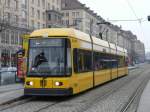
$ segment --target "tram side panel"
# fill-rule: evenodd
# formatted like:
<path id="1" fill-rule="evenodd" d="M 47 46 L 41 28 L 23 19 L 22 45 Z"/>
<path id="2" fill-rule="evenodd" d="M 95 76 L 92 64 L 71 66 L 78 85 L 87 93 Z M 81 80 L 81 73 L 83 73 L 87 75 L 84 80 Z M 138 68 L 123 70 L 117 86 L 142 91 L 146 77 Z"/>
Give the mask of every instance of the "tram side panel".
<path id="1" fill-rule="evenodd" d="M 111 80 L 111 73 L 110 62 L 107 56 L 109 55 L 104 53 L 98 52 L 94 52 L 94 68 L 95 72 L 94 70 L 95 79 L 94 77 L 95 81 L 95 86 L 99 85 L 108 81 Z"/>
<path id="2" fill-rule="evenodd" d="M 125 71 L 124 60 L 124 56 L 118 56 L 118 77 L 124 76 L 125 75 Z"/>
<path id="3" fill-rule="evenodd" d="M 89 50 L 82 49 L 78 48 L 74 48 L 73 52 L 75 53 L 73 53 L 74 57 L 74 72 L 73 76 L 74 74 L 77 78 L 77 82 L 78 81 L 77 85 L 79 89 L 79 93 L 80 92 L 84 91 L 93 87 L 93 75 L 91 63 L 92 63 L 91 58 L 91 54 Z"/>

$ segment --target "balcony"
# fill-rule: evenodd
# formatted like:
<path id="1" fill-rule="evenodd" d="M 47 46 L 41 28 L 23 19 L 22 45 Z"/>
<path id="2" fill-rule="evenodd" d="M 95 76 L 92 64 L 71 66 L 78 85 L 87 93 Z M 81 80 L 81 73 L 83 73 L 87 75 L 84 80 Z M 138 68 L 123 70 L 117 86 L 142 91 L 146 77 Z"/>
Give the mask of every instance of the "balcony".
<path id="1" fill-rule="evenodd" d="M 62 16 L 63 16 L 60 12 L 53 10 L 47 10 L 46 13 L 46 24 L 49 28 L 49 26 L 54 27 L 63 27 L 62 20 Z"/>

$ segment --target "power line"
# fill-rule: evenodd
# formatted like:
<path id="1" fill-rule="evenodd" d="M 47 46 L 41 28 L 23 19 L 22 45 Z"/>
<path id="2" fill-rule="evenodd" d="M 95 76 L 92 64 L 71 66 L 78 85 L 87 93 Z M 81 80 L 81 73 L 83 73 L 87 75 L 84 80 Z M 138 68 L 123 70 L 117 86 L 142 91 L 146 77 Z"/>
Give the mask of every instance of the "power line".
<path id="1" fill-rule="evenodd" d="M 141 36 L 144 37 L 144 33 L 142 25 L 142 22 L 146 21 L 142 19 L 144 18 L 138 18 L 138 17 L 134 9 L 129 0 L 126 0 L 127 3 L 129 7 L 138 21 L 139 22 L 139 26 L 141 31 Z"/>
<path id="2" fill-rule="evenodd" d="M 130 0 L 126 0 L 127 3 L 129 7 L 132 11 L 137 20 L 139 20 L 138 16 L 137 15 L 133 7 L 129 1 Z M 141 21 L 139 21 L 139 22 L 140 22 Z"/>
<path id="3" fill-rule="evenodd" d="M 122 19 L 118 20 L 120 19 L 116 20 L 109 20 L 108 18 L 108 21 L 115 22 L 121 21 L 128 22 L 132 21 L 130 22 L 135 21 L 139 21 L 143 22 L 142 19 L 143 18 L 138 18 L 140 19 L 131 19 L 127 20 L 129 19 L 126 20 Z"/>

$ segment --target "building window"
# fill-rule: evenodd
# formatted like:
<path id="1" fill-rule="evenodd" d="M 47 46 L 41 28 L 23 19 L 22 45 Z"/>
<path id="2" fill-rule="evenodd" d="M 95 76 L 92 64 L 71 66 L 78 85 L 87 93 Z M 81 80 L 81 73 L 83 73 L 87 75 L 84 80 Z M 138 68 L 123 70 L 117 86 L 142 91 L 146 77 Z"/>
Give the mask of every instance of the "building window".
<path id="1" fill-rule="evenodd" d="M 5 31 L 7 32 L 5 36 L 6 36 L 4 41 L 5 41 L 6 44 L 9 44 L 9 30 Z"/>
<path id="2" fill-rule="evenodd" d="M 26 20 L 27 16 L 27 13 L 24 11 L 22 11 L 22 18 Z"/>
<path id="3" fill-rule="evenodd" d="M 48 8 L 50 11 L 50 3 L 48 3 Z"/>
<path id="4" fill-rule="evenodd" d="M 5 32 L 4 30 L 1 34 L 1 43 L 5 43 Z"/>
<path id="5" fill-rule="evenodd" d="M 77 26 L 77 20 L 73 20 L 73 25 Z"/>
<path id="6" fill-rule="evenodd" d="M 43 21 L 47 20 L 46 19 L 45 15 L 46 17 L 46 15 L 43 11 Z"/>
<path id="7" fill-rule="evenodd" d="M 79 12 L 76 12 L 76 16 L 78 17 L 79 16 Z"/>
<path id="8" fill-rule="evenodd" d="M 45 24 L 43 24 L 43 28 L 45 28 Z"/>
<path id="9" fill-rule="evenodd" d="M 69 16 L 69 13 L 66 13 L 66 16 Z"/>
<path id="10" fill-rule="evenodd" d="M 40 29 L 40 22 L 37 23 L 38 29 Z"/>
<path id="11" fill-rule="evenodd" d="M 8 67 L 10 62 L 10 51 L 6 49 L 3 49 L 1 54 L 2 62 L 1 60 L 2 64 L 1 66 L 4 67 Z"/>
<path id="12" fill-rule="evenodd" d="M 40 6 L 40 0 L 38 0 L 38 6 Z"/>
<path id="13" fill-rule="evenodd" d="M 15 24 L 18 24 L 19 19 L 17 15 L 14 16 Z"/>
<path id="14" fill-rule="evenodd" d="M 17 11 L 18 7 L 18 1 L 17 0 L 13 1 L 15 2 L 14 5 L 14 6 Z"/>
<path id="15" fill-rule="evenodd" d="M 69 25 L 69 20 L 66 20 L 66 25 Z"/>
<path id="16" fill-rule="evenodd" d="M 12 31 L 11 34 L 11 44 L 12 44 L 16 43 L 14 41 L 14 31 Z"/>
<path id="17" fill-rule="evenodd" d="M 9 9 L 10 5 L 10 0 L 6 0 L 5 3 L 7 8 L 8 7 Z"/>
<path id="18" fill-rule="evenodd" d="M 48 20 L 51 21 L 51 14 L 48 14 Z"/>
<path id="19" fill-rule="evenodd" d="M 42 5 L 44 9 L 45 7 L 45 0 L 42 0 Z"/>
<path id="20" fill-rule="evenodd" d="M 75 12 L 72 12 L 72 16 L 75 17 Z"/>
<path id="21" fill-rule="evenodd" d="M 15 32 L 15 41 L 14 41 L 17 46 L 18 44 L 18 32 Z"/>
<path id="22" fill-rule="evenodd" d="M 10 23 L 10 13 L 6 13 L 6 18 Z"/>
<path id="23" fill-rule="evenodd" d="M 34 0 L 32 0 L 32 4 L 34 4 Z"/>
<path id="24" fill-rule="evenodd" d="M 22 4 L 25 5 L 26 4 L 26 0 L 22 0 Z"/>
<path id="25" fill-rule="evenodd" d="M 40 10 L 37 11 L 38 17 L 39 20 L 40 18 Z"/>
<path id="26" fill-rule="evenodd" d="M 24 8 L 27 8 L 27 0 L 22 0 L 22 5 L 23 3 Z"/>
<path id="27" fill-rule="evenodd" d="M 12 51 L 11 55 L 11 59 L 10 62 L 11 60 L 11 65 L 12 67 L 16 67 L 17 63 L 16 65 L 16 60 L 17 60 L 15 51 Z"/>
<path id="28" fill-rule="evenodd" d="M 55 21 L 59 20 L 58 19 L 57 15 L 53 16 L 55 17 Z"/>
<path id="29" fill-rule="evenodd" d="M 34 17 L 34 8 L 32 6 L 31 10 L 32 10 L 31 16 Z"/>
<path id="30" fill-rule="evenodd" d="M 52 10 L 55 10 L 54 4 L 52 7 Z"/>
<path id="31" fill-rule="evenodd" d="M 32 28 L 36 27 L 35 26 L 34 20 L 31 21 Z"/>
<path id="32" fill-rule="evenodd" d="M 23 43 L 22 33 L 23 34 L 26 32 L 20 32 L 19 35 L 19 45 L 22 45 Z"/>

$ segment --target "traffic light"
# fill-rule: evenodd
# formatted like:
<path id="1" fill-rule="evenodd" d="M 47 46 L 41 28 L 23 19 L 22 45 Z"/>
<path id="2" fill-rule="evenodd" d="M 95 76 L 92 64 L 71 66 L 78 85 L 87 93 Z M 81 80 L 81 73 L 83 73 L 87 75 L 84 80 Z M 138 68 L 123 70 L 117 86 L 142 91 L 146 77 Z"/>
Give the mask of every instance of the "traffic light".
<path id="1" fill-rule="evenodd" d="M 148 21 L 150 21 L 150 16 L 148 16 Z"/>

